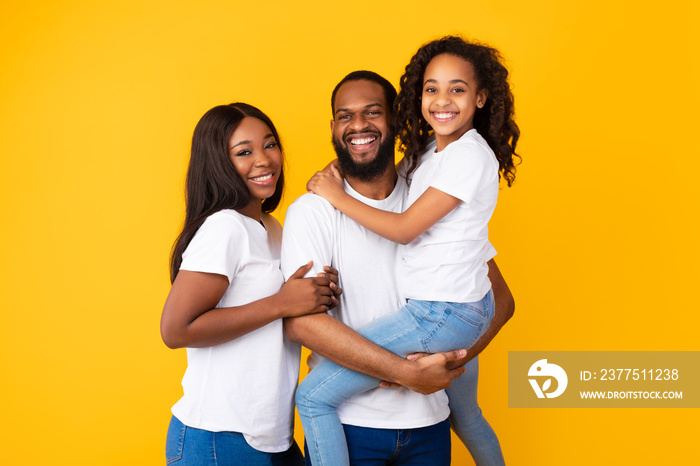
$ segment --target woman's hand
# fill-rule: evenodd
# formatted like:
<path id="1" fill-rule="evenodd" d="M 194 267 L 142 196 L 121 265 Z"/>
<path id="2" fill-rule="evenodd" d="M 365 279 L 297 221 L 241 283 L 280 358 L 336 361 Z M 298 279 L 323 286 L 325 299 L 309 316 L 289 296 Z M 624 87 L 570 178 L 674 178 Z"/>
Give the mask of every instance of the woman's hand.
<path id="1" fill-rule="evenodd" d="M 275 297 L 278 301 L 283 313 L 282 317 L 296 317 L 304 315 L 325 312 L 338 304 L 331 287 L 332 280 L 324 274 L 320 274 L 316 277 L 304 278 L 304 275 L 311 269 L 312 261 L 301 267 L 292 275 L 289 278 Z M 337 281 L 337 272 L 334 268 L 335 274 Z"/>
<path id="2" fill-rule="evenodd" d="M 331 282 L 330 285 L 331 290 L 333 290 L 333 297 L 332 295 L 333 302 L 330 308 L 331 309 L 335 308 L 339 304 L 338 298 L 342 295 L 342 290 L 339 284 L 338 271 L 334 268 L 330 266 L 324 266 L 324 271 L 318 274 L 319 277 L 325 277 L 329 278 Z"/>
<path id="3" fill-rule="evenodd" d="M 335 206 L 337 201 L 345 195 L 343 179 L 340 173 L 334 164 L 330 163 L 324 170 L 317 172 L 309 181 L 306 186 L 308 191 L 323 197 Z"/>
<path id="4" fill-rule="evenodd" d="M 324 312 L 338 304 L 331 287 L 333 275 L 337 281 L 337 271 L 331 269 L 327 276 L 302 278 L 311 269 L 312 261 L 296 271 L 277 294 L 239 306 L 220 308 L 215 307 L 221 299 L 229 285 L 227 277 L 219 274 L 195 272 L 183 270 L 178 273 L 165 304 L 161 319 L 161 336 L 169 348 L 213 346 L 233 340 L 280 318 L 291 317 Z"/>

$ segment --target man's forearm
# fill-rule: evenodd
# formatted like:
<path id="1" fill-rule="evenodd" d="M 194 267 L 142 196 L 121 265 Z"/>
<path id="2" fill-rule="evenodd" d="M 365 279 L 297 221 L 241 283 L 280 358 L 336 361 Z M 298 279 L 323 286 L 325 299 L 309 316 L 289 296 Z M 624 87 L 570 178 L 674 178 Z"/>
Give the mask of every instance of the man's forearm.
<path id="1" fill-rule="evenodd" d="M 340 321 L 327 314 L 323 313 L 295 318 L 284 319 L 285 329 L 288 338 L 333 361 L 350 369 L 370 375 L 381 379 L 395 381 L 402 369 L 398 366 L 406 366 L 405 360 L 371 342 Z"/>
<path id="2" fill-rule="evenodd" d="M 461 369 L 446 369 L 449 361 L 459 359 L 455 352 L 442 353 L 417 361 L 410 361 L 400 357 L 376 345 L 338 320 L 326 314 L 316 314 L 301 317 L 285 319 L 285 328 L 288 338 L 347 368 L 384 380 L 398 383 L 420 393 L 427 394 L 449 387 L 451 382 L 462 373 Z"/>
<path id="3" fill-rule="evenodd" d="M 488 261 L 489 269 L 488 275 L 491 282 L 495 305 L 495 313 L 492 319 L 489 327 L 479 340 L 469 349 L 466 357 L 463 362 L 465 363 L 475 357 L 483 351 L 505 324 L 513 315 L 515 306 L 514 299 L 507 284 L 494 260 Z"/>

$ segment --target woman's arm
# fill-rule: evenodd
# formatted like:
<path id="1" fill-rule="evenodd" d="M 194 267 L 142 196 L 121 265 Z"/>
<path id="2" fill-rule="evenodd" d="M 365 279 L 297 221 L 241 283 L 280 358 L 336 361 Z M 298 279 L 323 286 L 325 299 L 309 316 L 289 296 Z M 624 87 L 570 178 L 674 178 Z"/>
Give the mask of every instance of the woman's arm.
<path id="1" fill-rule="evenodd" d="M 316 173 L 307 184 L 308 190 L 325 198 L 337 209 L 369 230 L 389 240 L 402 244 L 408 244 L 426 231 L 456 207 L 461 201 L 457 198 L 432 187 L 428 188 L 404 213 L 395 213 L 373 208 L 359 201 L 346 193 L 343 188 L 343 181 L 335 167 L 331 166 L 330 173 L 326 170 Z"/>
<path id="2" fill-rule="evenodd" d="M 310 270 L 312 262 L 297 270 L 276 294 L 244 305 L 224 308 L 215 308 L 229 285 L 227 277 L 223 275 L 182 270 L 178 273 L 164 306 L 161 321 L 161 335 L 164 342 L 169 348 L 213 346 L 233 340 L 280 318 L 293 317 L 327 311 L 334 303 L 333 291 L 330 286 L 331 282 L 328 277 L 303 278 L 304 274 Z"/>

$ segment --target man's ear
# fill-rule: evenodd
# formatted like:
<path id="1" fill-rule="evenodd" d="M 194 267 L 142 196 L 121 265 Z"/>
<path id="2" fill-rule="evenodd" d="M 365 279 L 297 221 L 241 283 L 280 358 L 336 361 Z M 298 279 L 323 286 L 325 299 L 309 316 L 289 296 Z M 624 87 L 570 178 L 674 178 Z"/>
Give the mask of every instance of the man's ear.
<path id="1" fill-rule="evenodd" d="M 333 119 L 331 119 L 330 124 L 331 132 L 333 132 L 334 128 L 335 120 Z"/>

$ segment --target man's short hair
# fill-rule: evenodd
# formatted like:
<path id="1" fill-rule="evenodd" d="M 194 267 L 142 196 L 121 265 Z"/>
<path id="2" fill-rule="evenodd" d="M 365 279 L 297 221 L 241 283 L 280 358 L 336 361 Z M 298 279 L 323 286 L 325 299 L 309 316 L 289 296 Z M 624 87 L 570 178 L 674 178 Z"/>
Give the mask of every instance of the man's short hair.
<path id="1" fill-rule="evenodd" d="M 331 104 L 333 115 L 335 117 L 335 99 L 338 89 L 345 83 L 349 81 L 354 81 L 365 80 L 379 84 L 383 88 L 385 99 L 387 103 L 389 112 L 393 112 L 394 101 L 395 101 L 397 95 L 397 91 L 390 82 L 380 75 L 372 71 L 360 70 L 349 73 L 337 84 L 332 93 Z"/>

